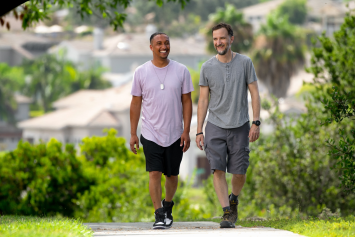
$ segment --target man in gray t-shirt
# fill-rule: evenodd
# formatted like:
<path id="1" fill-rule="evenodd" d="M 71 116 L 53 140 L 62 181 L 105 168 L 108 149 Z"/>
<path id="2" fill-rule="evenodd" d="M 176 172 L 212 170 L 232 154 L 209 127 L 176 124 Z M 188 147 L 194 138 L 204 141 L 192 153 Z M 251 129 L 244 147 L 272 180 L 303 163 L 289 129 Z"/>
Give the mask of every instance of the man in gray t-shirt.
<path id="1" fill-rule="evenodd" d="M 200 84 L 200 95 L 198 105 L 198 124 L 196 138 L 196 143 L 200 150 L 204 146 L 207 158 L 210 164 L 214 177 L 214 187 L 224 212 L 222 220 L 220 224 L 221 228 L 234 228 L 238 217 L 238 198 L 246 179 L 246 172 L 249 165 L 249 142 L 255 142 L 259 137 L 260 99 L 258 89 L 257 78 L 253 64 L 249 57 L 236 53 L 231 51 L 231 44 L 234 39 L 232 30 L 229 24 L 220 23 L 212 28 L 213 40 L 217 54 L 202 65 L 199 86 Z M 252 97 L 253 119 L 252 126 L 250 127 L 248 111 L 248 88 Z M 233 174 L 232 183 L 232 191 L 228 198 L 228 187 L 225 176 L 226 171 Z M 203 123 L 207 113 L 208 108 L 209 113 L 204 135 L 202 131 Z"/>

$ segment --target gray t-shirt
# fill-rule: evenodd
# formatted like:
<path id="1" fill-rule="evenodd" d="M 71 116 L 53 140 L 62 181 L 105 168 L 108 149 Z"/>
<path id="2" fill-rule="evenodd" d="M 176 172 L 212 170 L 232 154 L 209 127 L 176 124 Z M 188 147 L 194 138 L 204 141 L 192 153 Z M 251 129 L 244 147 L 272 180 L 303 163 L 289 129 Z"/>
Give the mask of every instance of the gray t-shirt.
<path id="1" fill-rule="evenodd" d="M 258 80 L 257 78 L 253 64 L 249 57 L 237 53 L 230 63 L 223 63 L 217 60 L 215 56 L 207 61 L 202 65 L 199 84 L 201 86 L 208 86 L 210 91 L 209 113 L 208 120 L 211 123 L 222 128 L 237 128 L 249 121 L 247 92 L 248 84 Z"/>

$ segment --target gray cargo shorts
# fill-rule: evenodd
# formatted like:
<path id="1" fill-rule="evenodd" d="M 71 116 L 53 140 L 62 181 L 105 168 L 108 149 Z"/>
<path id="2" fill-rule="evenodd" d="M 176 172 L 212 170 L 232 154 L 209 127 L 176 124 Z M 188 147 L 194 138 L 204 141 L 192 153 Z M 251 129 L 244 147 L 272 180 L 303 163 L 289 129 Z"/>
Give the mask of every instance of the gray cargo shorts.
<path id="1" fill-rule="evenodd" d="M 247 169 L 249 165 L 249 141 L 248 134 L 249 136 L 250 125 L 248 121 L 243 125 L 241 127 L 229 129 L 224 129 L 217 126 L 209 122 L 208 121 L 205 130 L 205 149 L 206 155 L 211 167 L 212 173 L 215 170 L 227 171 L 228 173 L 237 174 L 246 174 Z"/>

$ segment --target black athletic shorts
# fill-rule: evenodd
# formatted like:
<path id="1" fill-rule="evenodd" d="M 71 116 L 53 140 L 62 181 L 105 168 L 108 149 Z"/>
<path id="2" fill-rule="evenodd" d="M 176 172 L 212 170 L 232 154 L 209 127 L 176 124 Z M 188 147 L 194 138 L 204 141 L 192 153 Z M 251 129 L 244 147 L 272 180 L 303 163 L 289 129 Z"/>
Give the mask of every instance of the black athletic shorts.
<path id="1" fill-rule="evenodd" d="M 146 171 L 160 171 L 165 175 L 169 177 L 171 176 L 175 176 L 179 175 L 179 170 L 183 155 L 183 146 L 180 145 L 181 138 L 168 147 L 163 147 L 151 141 L 146 139 L 141 135 L 141 143 L 142 143 L 146 161 Z"/>

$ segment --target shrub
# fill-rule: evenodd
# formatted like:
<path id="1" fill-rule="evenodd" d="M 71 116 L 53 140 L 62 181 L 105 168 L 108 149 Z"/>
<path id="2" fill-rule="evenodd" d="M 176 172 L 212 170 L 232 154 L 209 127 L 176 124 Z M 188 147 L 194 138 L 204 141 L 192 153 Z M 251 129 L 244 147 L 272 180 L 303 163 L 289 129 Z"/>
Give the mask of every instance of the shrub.
<path id="1" fill-rule="evenodd" d="M 72 199 L 76 198 L 77 194 L 88 188 L 90 184 L 83 174 L 83 166 L 75 157 L 76 152 L 73 145 L 67 145 L 63 151 L 61 143 L 53 139 L 46 144 L 42 143 L 37 145 L 32 145 L 26 142 L 19 142 L 17 149 L 0 156 L 0 178 L 1 182 L 0 191 L 0 209 L 5 214 L 32 215 L 53 215 L 60 214 L 66 216 L 72 216 L 75 208 Z"/>
<path id="2" fill-rule="evenodd" d="M 355 207 L 355 195 L 346 195 L 344 188 L 340 188 L 339 172 L 331 169 L 335 162 L 328 154 L 328 150 L 323 139 L 329 135 L 337 137 L 336 126 L 321 127 L 320 124 L 321 119 L 319 105 L 312 103 L 307 104 L 308 114 L 303 114 L 295 120 L 288 118 L 278 110 L 278 105 L 273 112 L 269 108 L 270 118 L 275 129 L 271 135 L 261 138 L 259 142 L 252 145 L 251 159 L 255 159 L 256 161 L 252 171 L 255 184 L 255 196 L 253 197 L 260 208 L 266 208 L 272 204 L 277 208 L 284 206 L 290 207 L 293 210 L 297 210 L 308 215 L 317 216 L 325 206 L 333 211 L 340 209 L 343 215 L 352 213 Z M 341 125 L 345 127 L 346 123 Z"/>

